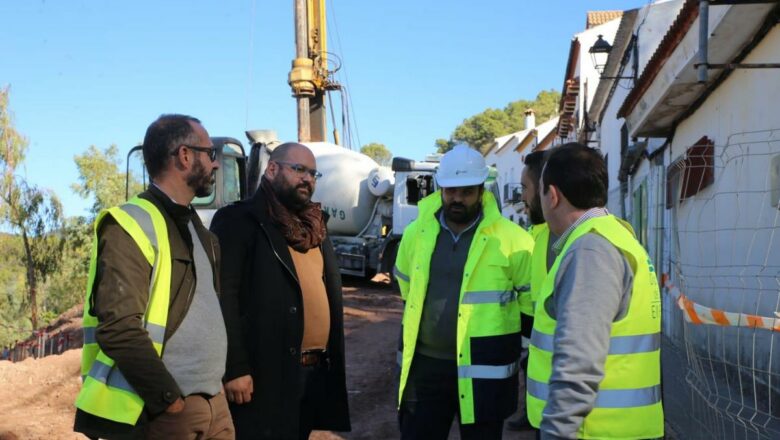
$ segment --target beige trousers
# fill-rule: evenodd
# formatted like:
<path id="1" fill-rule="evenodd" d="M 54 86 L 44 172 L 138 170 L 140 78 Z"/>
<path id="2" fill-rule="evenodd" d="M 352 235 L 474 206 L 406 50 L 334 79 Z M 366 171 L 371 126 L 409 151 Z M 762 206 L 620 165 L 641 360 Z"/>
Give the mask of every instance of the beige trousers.
<path id="1" fill-rule="evenodd" d="M 210 399 L 200 395 L 186 396 L 184 410 L 175 414 L 164 413 L 152 420 L 146 428 L 146 439 L 195 440 L 235 440 L 235 431 L 224 393 L 220 393 Z"/>

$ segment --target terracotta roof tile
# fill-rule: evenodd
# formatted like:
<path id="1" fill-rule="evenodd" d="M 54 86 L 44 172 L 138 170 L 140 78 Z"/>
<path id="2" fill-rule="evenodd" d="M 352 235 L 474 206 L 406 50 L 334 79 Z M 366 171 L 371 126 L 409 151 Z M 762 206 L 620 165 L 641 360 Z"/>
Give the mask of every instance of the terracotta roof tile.
<path id="1" fill-rule="evenodd" d="M 589 29 L 595 26 L 597 26 L 622 17 L 624 11 L 616 10 L 611 10 L 609 11 L 588 11 L 587 14 L 586 25 L 586 29 Z"/>

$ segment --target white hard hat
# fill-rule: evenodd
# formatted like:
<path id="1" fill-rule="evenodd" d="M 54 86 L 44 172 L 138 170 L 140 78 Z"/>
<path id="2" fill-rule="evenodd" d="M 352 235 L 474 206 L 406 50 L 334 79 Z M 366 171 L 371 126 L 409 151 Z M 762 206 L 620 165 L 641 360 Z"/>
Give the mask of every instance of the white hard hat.
<path id="1" fill-rule="evenodd" d="M 456 146 L 442 156 L 438 170 L 436 174 L 436 181 L 439 186 L 444 188 L 451 187 L 461 187 L 479 185 L 485 182 L 489 174 L 489 170 L 485 163 L 484 157 L 477 151 L 465 145 L 456 145 Z"/>

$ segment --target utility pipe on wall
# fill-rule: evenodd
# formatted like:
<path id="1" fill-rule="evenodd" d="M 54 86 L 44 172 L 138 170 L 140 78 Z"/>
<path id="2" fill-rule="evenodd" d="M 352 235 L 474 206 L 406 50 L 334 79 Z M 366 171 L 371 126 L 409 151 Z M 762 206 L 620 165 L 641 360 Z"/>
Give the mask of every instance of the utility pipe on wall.
<path id="1" fill-rule="evenodd" d="M 699 83 L 706 83 L 708 79 L 708 36 L 709 32 L 708 28 L 709 20 L 709 0 L 700 0 L 699 5 L 699 63 L 697 69 Z"/>

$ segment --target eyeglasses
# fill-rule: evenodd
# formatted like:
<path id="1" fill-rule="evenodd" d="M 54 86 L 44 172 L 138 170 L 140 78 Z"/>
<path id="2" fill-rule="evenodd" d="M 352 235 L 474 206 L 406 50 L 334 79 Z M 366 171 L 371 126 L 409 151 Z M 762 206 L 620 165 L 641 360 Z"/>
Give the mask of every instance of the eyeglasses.
<path id="1" fill-rule="evenodd" d="M 307 173 L 312 179 L 316 180 L 322 177 L 322 173 L 317 171 L 316 169 L 310 169 L 303 165 L 296 163 L 287 162 L 283 161 L 273 161 L 281 165 L 285 165 L 297 173 L 299 177 L 303 177 Z"/>
<path id="2" fill-rule="evenodd" d="M 172 151 L 171 155 L 177 155 L 179 150 L 182 146 L 190 149 L 195 151 L 204 152 L 208 154 L 209 159 L 213 162 L 217 159 L 217 154 L 218 148 L 208 147 L 192 146 L 190 145 L 182 144 L 173 151 Z"/>

